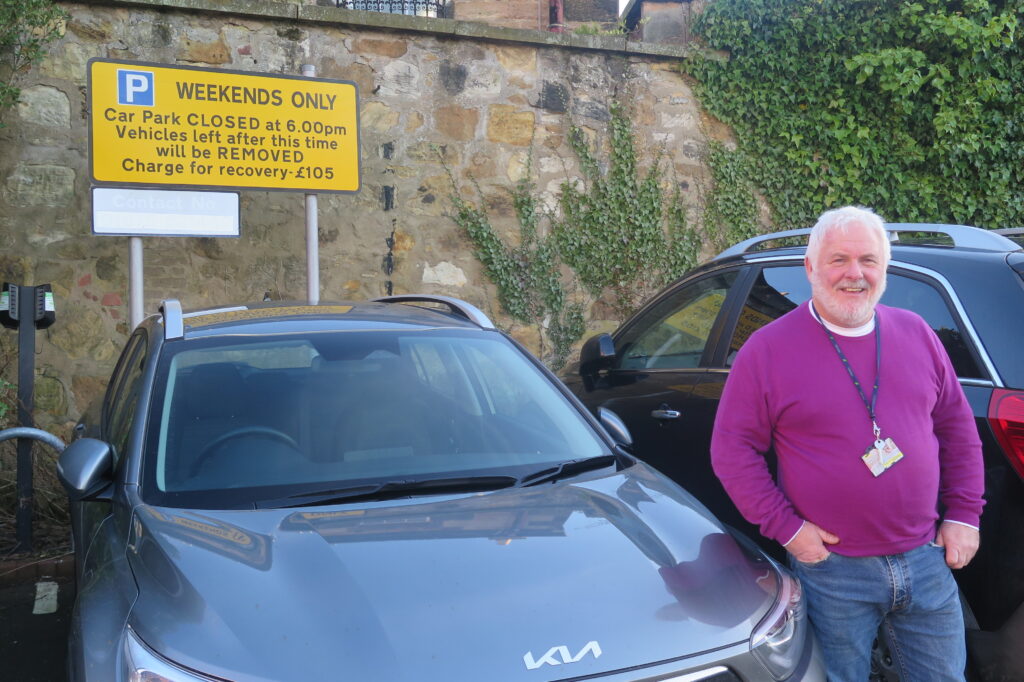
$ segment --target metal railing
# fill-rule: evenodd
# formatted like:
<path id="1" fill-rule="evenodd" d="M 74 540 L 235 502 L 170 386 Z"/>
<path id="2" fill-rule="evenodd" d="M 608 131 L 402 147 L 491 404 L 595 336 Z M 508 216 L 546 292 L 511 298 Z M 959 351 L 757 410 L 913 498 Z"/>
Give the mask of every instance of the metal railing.
<path id="1" fill-rule="evenodd" d="M 0 430 L 0 442 L 12 439 L 19 438 L 19 454 L 26 453 L 26 457 L 19 457 L 17 475 L 16 473 L 17 487 L 16 534 L 17 545 L 14 551 L 25 552 L 32 552 L 33 482 L 32 460 L 28 456 L 31 452 L 31 440 L 36 440 L 47 444 L 59 454 L 64 451 L 65 445 L 61 439 L 45 431 L 31 427 L 15 427 Z"/>
<path id="2" fill-rule="evenodd" d="M 335 0 L 338 8 L 415 16 L 441 18 L 451 18 L 450 3 L 432 0 Z"/>

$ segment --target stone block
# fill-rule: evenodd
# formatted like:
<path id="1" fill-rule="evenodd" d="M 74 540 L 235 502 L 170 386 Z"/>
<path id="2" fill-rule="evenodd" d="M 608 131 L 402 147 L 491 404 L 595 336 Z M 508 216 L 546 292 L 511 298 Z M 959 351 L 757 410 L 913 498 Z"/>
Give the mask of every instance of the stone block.
<path id="1" fill-rule="evenodd" d="M 68 401 L 64 386 L 58 377 L 49 374 L 49 370 L 35 377 L 34 396 L 36 409 L 54 416 L 63 416 L 67 413 Z"/>
<path id="2" fill-rule="evenodd" d="M 5 185 L 7 202 L 17 207 L 60 207 L 68 205 L 74 197 L 75 171 L 65 166 L 47 165 L 19 165 L 7 179 Z"/>
<path id="3" fill-rule="evenodd" d="M 497 166 L 492 155 L 480 152 L 474 154 L 469 160 L 468 166 L 465 170 L 465 177 L 468 179 L 472 178 L 480 180 L 491 179 L 497 174 Z"/>
<path id="4" fill-rule="evenodd" d="M 398 58 L 404 56 L 408 50 L 408 42 L 404 40 L 390 39 L 364 38 L 358 38 L 353 43 L 352 51 L 358 54 L 368 54 L 392 58 Z"/>
<path id="5" fill-rule="evenodd" d="M 538 355 L 541 344 L 541 329 L 540 325 L 528 325 L 518 326 L 509 330 L 509 335 L 532 352 L 531 353 Z"/>
<path id="6" fill-rule="evenodd" d="M 177 58 L 185 62 L 205 64 L 231 64 L 231 52 L 227 45 L 220 39 L 209 42 L 202 42 L 186 38 L 179 49 Z"/>
<path id="7" fill-rule="evenodd" d="M 447 261 L 443 261 L 434 266 L 427 264 L 424 267 L 422 278 L 423 284 L 435 284 L 443 286 L 460 288 L 465 286 L 468 282 L 466 275 L 462 269 Z"/>
<path id="8" fill-rule="evenodd" d="M 535 75 L 537 71 L 537 48 L 508 45 L 499 45 L 494 48 L 494 54 L 498 62 L 505 71 L 521 75 Z"/>
<path id="9" fill-rule="evenodd" d="M 364 97 L 372 92 L 375 86 L 374 71 L 368 64 L 356 63 L 340 66 L 332 58 L 327 58 L 322 61 L 322 68 L 318 73 L 321 77 L 338 79 L 350 81 L 355 83 L 360 97 Z"/>
<path id="10" fill-rule="evenodd" d="M 464 90 L 465 96 L 469 96 L 481 98 L 496 96 L 501 93 L 501 72 L 496 68 L 480 64 L 474 64 L 467 77 Z"/>
<path id="11" fill-rule="evenodd" d="M 87 70 L 86 65 L 89 59 L 95 55 L 90 48 L 79 43 L 64 40 L 60 42 L 40 64 L 39 69 L 43 74 L 57 79 L 67 80 L 82 85 L 86 83 Z"/>
<path id="12" fill-rule="evenodd" d="M 127 266 L 125 257 L 120 252 L 115 252 L 110 254 L 99 257 L 95 262 L 95 272 L 97 277 L 108 282 L 122 281 L 126 278 Z"/>
<path id="13" fill-rule="evenodd" d="M 520 152 L 512 155 L 508 161 L 506 173 L 509 180 L 514 183 L 519 181 L 528 177 L 530 159 L 528 154 L 524 152 Z"/>
<path id="14" fill-rule="evenodd" d="M 474 139 L 476 135 L 476 129 L 479 122 L 480 114 L 476 109 L 466 108 L 456 105 L 439 107 L 435 113 L 435 128 L 443 135 L 451 139 L 459 141 L 466 141 Z"/>
<path id="15" fill-rule="evenodd" d="M 404 231 L 396 230 L 393 236 L 393 244 L 391 249 L 394 254 L 404 254 L 412 251 L 416 245 L 415 240 L 412 235 Z"/>
<path id="16" fill-rule="evenodd" d="M 80 375 L 76 373 L 71 378 L 71 392 L 75 406 L 79 414 L 85 411 L 93 402 L 101 397 L 105 391 L 106 386 L 108 379 L 103 376 L 94 376 Z"/>
<path id="17" fill-rule="evenodd" d="M 601 122 L 605 122 L 610 121 L 610 114 L 606 104 L 598 102 L 576 99 L 572 107 L 574 115 L 595 120 Z"/>
<path id="18" fill-rule="evenodd" d="M 415 194 L 411 196 L 405 207 L 411 214 L 431 216 L 435 217 L 444 215 L 447 207 L 445 199 L 452 191 L 452 185 L 447 173 L 424 178 L 417 188 Z"/>
<path id="19" fill-rule="evenodd" d="M 461 155 L 455 145 L 449 144 L 442 144 L 426 141 L 421 141 L 409 146 L 406 151 L 407 158 L 413 161 L 436 164 L 444 163 L 450 166 L 461 166 Z"/>
<path id="20" fill-rule="evenodd" d="M 528 146 L 533 138 L 535 122 L 535 114 L 531 111 L 517 111 L 514 107 L 507 105 L 493 105 L 488 109 L 487 139 L 493 143 L 517 146 Z"/>
<path id="21" fill-rule="evenodd" d="M 421 76 L 419 68 L 415 64 L 399 61 L 391 61 L 383 69 L 380 76 L 378 94 L 382 97 L 418 97 L 422 96 L 421 85 Z"/>
<path id="22" fill-rule="evenodd" d="M 363 129 L 383 134 L 387 133 L 399 123 L 400 117 L 400 113 L 392 109 L 382 102 L 364 100 L 360 112 L 360 124 Z"/>
<path id="23" fill-rule="evenodd" d="M 545 81 L 542 86 L 541 92 L 535 106 L 549 112 L 560 113 L 564 113 L 567 111 L 570 98 L 569 92 L 564 84 L 556 82 Z"/>
<path id="24" fill-rule="evenodd" d="M 82 39 L 93 42 L 106 42 L 111 40 L 114 35 L 114 29 L 108 17 L 99 15 L 80 14 L 82 15 L 73 15 L 67 26 L 68 31 Z"/>
<path id="25" fill-rule="evenodd" d="M 698 134 L 697 121 L 697 114 L 692 110 L 678 108 L 671 112 L 659 112 L 657 124 L 659 128 L 665 128 L 679 132 L 687 132 L 693 134 Z"/>
<path id="26" fill-rule="evenodd" d="M 21 99 L 17 107 L 19 117 L 29 123 L 60 128 L 70 128 L 70 103 L 66 94 L 57 88 L 41 85 L 23 89 L 21 93 Z"/>
<path id="27" fill-rule="evenodd" d="M 405 132 L 414 132 L 422 127 L 424 122 L 424 118 L 422 114 L 414 111 L 409 113 L 407 116 L 405 128 Z"/>
<path id="28" fill-rule="evenodd" d="M 89 306 L 74 306 L 63 312 L 61 316 L 61 324 L 55 324 L 48 332 L 49 339 L 52 344 L 66 353 L 70 358 L 75 359 L 86 357 L 94 357 L 94 351 L 99 351 L 102 356 L 108 358 L 113 354 L 103 350 L 103 340 L 107 336 L 103 320 L 98 313 Z"/>
<path id="29" fill-rule="evenodd" d="M 453 97 L 462 93 L 465 89 L 468 72 L 465 65 L 445 60 L 439 66 L 439 78 L 442 87 L 447 94 Z"/>

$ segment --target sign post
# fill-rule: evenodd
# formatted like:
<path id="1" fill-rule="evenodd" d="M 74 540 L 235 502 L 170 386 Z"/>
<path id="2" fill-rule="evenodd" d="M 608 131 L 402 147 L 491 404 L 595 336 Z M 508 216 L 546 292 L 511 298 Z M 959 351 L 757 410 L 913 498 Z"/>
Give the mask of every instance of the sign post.
<path id="1" fill-rule="evenodd" d="M 346 81 L 315 78 L 315 66 L 303 65 L 301 77 L 93 58 L 88 65 L 90 124 L 90 170 L 96 193 L 105 187 L 130 187 L 200 189 L 252 189 L 306 192 L 307 298 L 312 305 L 319 301 L 317 197 L 318 192 L 353 193 L 360 189 L 358 106 L 356 84 Z M 131 315 L 133 327 L 142 320 L 142 244 L 138 234 L 180 234 L 147 230 L 95 233 L 131 235 L 130 255 Z M 139 224 L 149 229 L 151 223 L 144 218 Z M 94 203 L 94 227 L 98 221 Z"/>
<path id="2" fill-rule="evenodd" d="M 307 300 L 310 305 L 316 305 L 319 301 L 319 255 L 318 224 L 318 196 L 313 193 L 307 193 L 305 197 L 307 258 Z M 316 77 L 315 65 L 307 64 L 302 66 L 302 75 L 308 77 Z"/>
<path id="3" fill-rule="evenodd" d="M 129 236 L 129 308 L 131 327 L 135 328 L 144 318 L 144 260 L 142 236 L 183 236 L 238 237 L 240 233 L 239 193 L 107 188 L 94 188 L 92 192 L 93 206 L 93 234 Z"/>

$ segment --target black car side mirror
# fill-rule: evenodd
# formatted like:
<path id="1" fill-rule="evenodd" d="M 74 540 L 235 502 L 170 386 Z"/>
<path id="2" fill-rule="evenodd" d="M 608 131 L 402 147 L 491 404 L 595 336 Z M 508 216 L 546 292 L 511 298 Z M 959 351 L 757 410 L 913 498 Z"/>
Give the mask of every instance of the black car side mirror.
<path id="1" fill-rule="evenodd" d="M 610 367 L 614 362 L 616 355 L 614 343 L 611 336 L 606 332 L 592 337 L 583 344 L 580 354 L 579 372 L 582 377 L 595 374 L 602 369 Z"/>
<path id="2" fill-rule="evenodd" d="M 98 493 L 110 483 L 110 474 L 113 462 L 111 449 L 108 443 L 90 438 L 81 438 L 68 446 L 60 455 L 57 465 L 57 474 L 72 501 L 78 501 Z"/>

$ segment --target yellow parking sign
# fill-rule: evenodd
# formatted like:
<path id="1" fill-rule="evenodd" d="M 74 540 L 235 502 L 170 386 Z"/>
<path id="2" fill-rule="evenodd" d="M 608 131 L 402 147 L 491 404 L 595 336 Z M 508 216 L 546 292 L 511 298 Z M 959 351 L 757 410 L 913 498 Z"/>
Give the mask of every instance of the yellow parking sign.
<path id="1" fill-rule="evenodd" d="M 285 190 L 311 192 L 356 192 L 360 186 L 357 88 L 348 81 L 114 60 L 96 59 L 89 61 L 90 165 L 93 182 L 99 185 L 137 186 L 171 185 L 177 187 Z"/>

